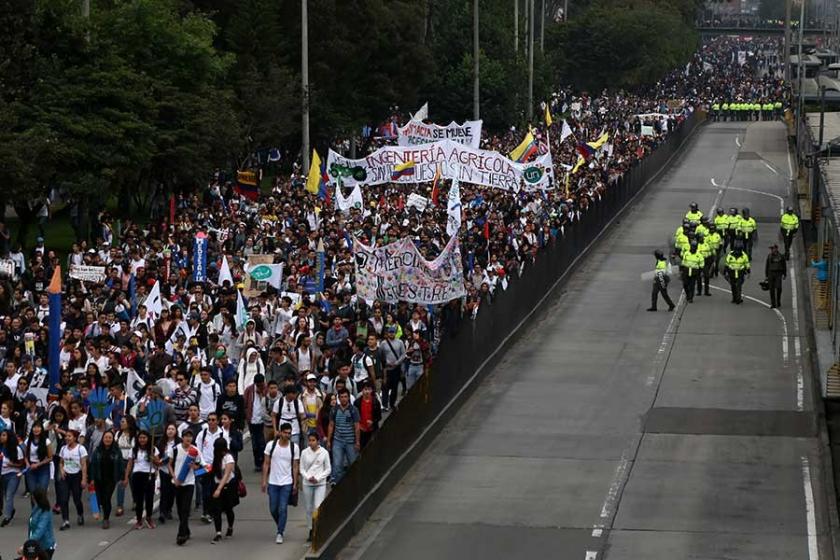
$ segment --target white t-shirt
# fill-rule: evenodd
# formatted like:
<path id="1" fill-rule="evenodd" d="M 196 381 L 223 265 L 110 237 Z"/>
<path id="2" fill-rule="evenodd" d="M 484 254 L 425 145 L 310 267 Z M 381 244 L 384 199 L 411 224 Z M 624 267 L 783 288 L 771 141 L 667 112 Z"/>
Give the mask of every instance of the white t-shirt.
<path id="1" fill-rule="evenodd" d="M 289 401 L 283 397 L 274 404 L 273 412 L 277 417 L 277 427 L 286 422 L 290 423 L 292 427 L 292 436 L 298 436 L 301 432 L 300 420 L 298 414 L 306 413 L 303 403 L 299 397 L 295 400 Z"/>
<path id="2" fill-rule="evenodd" d="M 225 470 L 226 466 L 230 464 L 235 464 L 234 457 L 230 454 L 226 454 L 222 460 L 221 468 L 219 472 L 215 473 L 215 481 L 221 481 L 223 475 Z M 235 475 L 232 470 L 231 476 L 228 483 L 235 479 Z"/>
<path id="3" fill-rule="evenodd" d="M 38 453 L 38 445 L 34 441 L 30 448 L 29 457 L 29 462 L 32 464 L 39 462 Z M 51 442 L 49 438 L 45 438 L 46 447 L 49 448 Z M 24 445 L 25 445 L 24 449 L 29 444 L 29 440 L 27 439 Z"/>
<path id="4" fill-rule="evenodd" d="M 0 468 L 0 475 L 5 475 L 11 473 L 18 473 L 21 471 L 21 467 L 12 466 L 9 460 L 5 456 L 2 461 L 2 468 Z M 22 462 L 25 452 L 24 447 L 18 444 L 18 460 Z"/>
<path id="5" fill-rule="evenodd" d="M 189 451 L 184 449 L 182 444 L 177 445 L 177 453 L 173 449 L 173 454 L 175 457 L 173 468 L 174 476 L 176 479 L 179 475 L 186 459 L 189 454 Z M 193 469 L 189 469 L 182 485 L 187 486 L 195 485 L 195 477 Z M 204 464 L 200 452 L 195 460 L 200 464 Z M 196 447 L 191 445 L 190 448 Z"/>
<path id="6" fill-rule="evenodd" d="M 354 380 L 358 383 L 366 380 L 370 378 L 369 370 L 374 364 L 372 358 L 366 354 L 362 354 L 361 356 L 354 355 L 351 360 L 354 374 Z"/>
<path id="7" fill-rule="evenodd" d="M 195 436 L 195 442 L 203 458 L 205 463 L 212 464 L 214 452 L 214 445 L 216 440 L 224 436 L 222 428 L 217 428 L 215 434 L 208 429 L 204 429 Z"/>
<path id="8" fill-rule="evenodd" d="M 292 471 L 292 461 L 299 458 L 299 446 L 294 445 L 294 457 L 291 457 L 292 442 L 284 447 L 277 440 L 267 443 L 264 453 L 270 459 L 269 477 L 268 484 L 279 486 L 293 484 Z"/>
<path id="9" fill-rule="evenodd" d="M 262 395 L 257 394 L 255 389 L 253 402 L 252 406 L 251 423 L 254 424 L 262 424 L 264 416 L 265 409 L 263 400 L 266 395 Z"/>
<path id="10" fill-rule="evenodd" d="M 69 420 L 68 427 L 69 430 L 74 430 L 78 431 L 81 437 L 85 437 L 87 429 L 86 423 L 87 419 L 87 415 L 82 413 L 75 419 Z"/>
<path id="11" fill-rule="evenodd" d="M 88 456 L 87 451 L 83 445 L 77 444 L 72 450 L 67 446 L 63 446 L 59 454 L 64 463 L 64 471 L 68 474 L 75 474 L 81 472 L 81 461 Z"/>
<path id="12" fill-rule="evenodd" d="M 134 461 L 133 464 L 132 473 L 150 473 L 154 472 L 155 468 L 152 462 L 150 461 L 148 453 L 144 450 L 138 450 L 137 455 L 133 457 Z M 160 452 L 155 448 L 153 448 L 153 457 L 158 457 Z"/>

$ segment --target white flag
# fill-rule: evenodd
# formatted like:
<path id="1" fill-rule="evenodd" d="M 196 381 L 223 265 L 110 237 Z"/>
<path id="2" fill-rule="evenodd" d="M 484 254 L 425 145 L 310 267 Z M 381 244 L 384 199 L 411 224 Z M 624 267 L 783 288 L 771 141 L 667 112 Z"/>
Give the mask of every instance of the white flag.
<path id="1" fill-rule="evenodd" d="M 461 224 L 461 204 L 459 183 L 456 177 L 453 181 L 448 194 L 447 205 L 447 234 L 451 237 L 458 234 Z"/>
<path id="2" fill-rule="evenodd" d="M 143 396 L 145 391 L 146 382 L 140 377 L 134 368 L 127 370 L 125 390 L 128 398 L 132 401 L 132 405 L 136 405 Z"/>
<path id="3" fill-rule="evenodd" d="M 163 309 L 160 290 L 159 281 L 156 281 L 152 289 L 145 300 L 144 304 L 151 315 L 155 319 L 159 317 Z"/>
<path id="4" fill-rule="evenodd" d="M 238 329 L 243 328 L 248 319 L 248 312 L 246 307 L 244 301 L 241 290 L 237 290 L 237 295 L 236 318 L 236 325 Z"/>
<path id="5" fill-rule="evenodd" d="M 279 291 L 281 290 L 282 280 L 283 263 L 277 264 L 259 264 L 248 269 L 249 276 L 257 281 L 264 281 Z"/>
<path id="6" fill-rule="evenodd" d="M 346 197 L 343 196 L 342 188 L 336 188 L 336 208 L 342 212 L 348 212 L 352 209 L 363 210 L 364 203 L 360 185 L 357 183 L 350 195 Z"/>
<path id="7" fill-rule="evenodd" d="M 562 124 L 561 137 L 560 143 L 561 141 L 561 143 L 566 140 L 565 139 L 573 134 L 572 130 L 566 121 L 564 120 Z"/>
<path id="8" fill-rule="evenodd" d="M 422 121 L 428 119 L 428 102 L 426 102 L 412 117 L 413 120 Z"/>
<path id="9" fill-rule="evenodd" d="M 230 287 L 234 285 L 232 274 L 231 274 L 228 262 L 224 254 L 219 274 L 218 283 L 219 286 L 224 286 L 224 282 L 226 280 L 230 283 Z"/>

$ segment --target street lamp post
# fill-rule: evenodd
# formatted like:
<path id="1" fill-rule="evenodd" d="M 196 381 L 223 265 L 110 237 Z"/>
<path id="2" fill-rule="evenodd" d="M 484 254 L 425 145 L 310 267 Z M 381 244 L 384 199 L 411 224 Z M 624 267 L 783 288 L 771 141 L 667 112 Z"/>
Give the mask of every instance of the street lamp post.
<path id="1" fill-rule="evenodd" d="M 535 0 L 529 0 L 529 20 L 528 47 L 529 68 L 528 81 L 528 92 L 527 117 L 529 121 L 533 121 L 533 73 L 534 51 L 534 46 L 535 42 L 534 37 L 534 32 L 535 28 L 534 21 L 534 14 Z"/>
<path id="2" fill-rule="evenodd" d="M 309 130 L 309 90 L 308 67 L 308 0 L 301 0 L 302 45 L 301 62 L 302 109 L 302 156 L 303 172 L 308 172 L 309 166 L 310 137 Z"/>
<path id="3" fill-rule="evenodd" d="M 474 119 L 479 121 L 480 115 L 479 86 L 479 0 L 474 0 L 473 12 L 473 24 L 474 28 L 473 37 L 474 78 L 473 91 L 473 98 Z"/>

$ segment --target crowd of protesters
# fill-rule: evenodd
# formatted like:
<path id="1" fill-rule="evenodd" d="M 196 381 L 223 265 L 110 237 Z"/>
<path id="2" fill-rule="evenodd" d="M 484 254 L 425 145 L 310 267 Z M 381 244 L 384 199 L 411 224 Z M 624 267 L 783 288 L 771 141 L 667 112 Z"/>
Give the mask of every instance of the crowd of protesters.
<path id="1" fill-rule="evenodd" d="M 288 507 L 300 497 L 309 521 L 332 483 L 337 485 L 399 400 L 426 372 L 441 341 L 478 313 L 492 313 L 492 298 L 540 257 L 539 252 L 568 229 L 621 177 L 696 111 L 721 96 L 782 87 L 772 78 L 761 76 L 753 60 L 733 71 L 732 53 L 747 46 L 723 38 L 706 45 L 687 67 L 675 71 L 646 92 L 591 95 L 560 91 L 548 102 L 554 125 L 535 124 L 533 130 L 542 150 L 552 150 L 558 181 L 549 190 L 512 192 L 462 183 L 462 240 L 467 297 L 438 306 L 363 301 L 354 292 L 354 262 L 349 233 L 371 246 L 409 237 L 427 259 L 435 257 L 447 243 L 445 204 L 420 210 L 405 203 L 410 192 L 433 198 L 432 184 L 366 186 L 363 206 L 343 214 L 325 199 L 306 192 L 300 172 L 276 180 L 272 191 L 253 198 L 241 195 L 233 183 L 216 177 L 208 186 L 173 198 L 174 221 L 167 216 L 145 224 L 99 215 L 94 241 L 80 239 L 61 259 L 43 237 L 32 252 L 11 246 L 9 232 L 0 227 L 0 253 L 14 264 L 14 272 L 0 283 L 0 438 L 3 515 L 0 527 L 14 522 L 23 491 L 33 499 L 33 536 L 46 551 L 55 547 L 51 521 L 43 511 L 53 510 L 59 530 L 71 530 L 71 501 L 77 527 L 90 522 L 86 493 L 97 496 L 100 527 L 108 529 L 111 518 L 125 515 L 130 490 L 136 529 L 152 529 L 179 516 L 178 545 L 190 539 L 189 516 L 195 504 L 204 523 L 213 525 L 212 543 L 233 536 L 236 507 L 247 492 L 239 459 L 250 452 L 276 526 L 275 542 L 283 543 Z M 248 279 L 246 266 L 251 255 L 267 255 L 284 266 L 281 288 L 262 287 L 247 300 L 247 317 L 238 316 L 237 302 Z M 59 264 L 65 273 L 60 334 L 48 332 L 50 308 L 45 289 Z M 207 233 L 207 281 L 194 282 L 192 244 L 198 231 Z M 483 137 L 482 147 L 507 153 L 520 142 L 525 131 L 512 129 L 503 135 Z M 60 336 L 59 384 L 48 387 L 49 336 Z M 607 133 L 609 139 L 590 160 L 579 166 L 577 145 Z M 106 267 L 103 280 L 83 281 L 66 277 L 69 266 Z M 317 273 L 319 244 L 323 244 L 325 271 L 322 293 L 307 291 Z M 108 415 L 94 414 L 99 389 L 108 391 Z M 163 303 L 159 314 L 147 299 L 157 283 Z M 372 150 L 387 140 L 370 138 L 360 141 L 361 151 Z M 161 495 L 157 514 L 153 513 L 154 493 Z M 160 415 L 161 422 L 149 422 L 150 410 Z M 228 264 L 230 279 L 218 279 Z M 55 400 L 44 397 L 48 388 L 56 392 Z"/>

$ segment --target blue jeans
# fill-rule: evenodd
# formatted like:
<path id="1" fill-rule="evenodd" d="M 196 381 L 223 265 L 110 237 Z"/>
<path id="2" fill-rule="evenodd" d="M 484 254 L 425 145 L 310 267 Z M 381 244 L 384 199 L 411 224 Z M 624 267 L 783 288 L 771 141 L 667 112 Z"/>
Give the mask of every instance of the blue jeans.
<path id="1" fill-rule="evenodd" d="M 29 493 L 33 492 L 37 488 L 41 488 L 47 491 L 49 484 L 49 479 L 50 465 L 47 464 L 37 469 L 28 471 L 24 474 Z"/>
<path id="2" fill-rule="evenodd" d="M 1 476 L 0 479 L 0 484 L 2 485 L 3 493 L 3 514 L 6 519 L 10 519 L 12 517 L 14 509 L 14 498 L 19 486 L 20 480 L 16 473 L 9 473 Z"/>
<path id="3" fill-rule="evenodd" d="M 126 487 L 121 484 L 121 482 L 117 482 L 116 488 L 117 498 L 117 507 L 124 508 L 126 491 Z"/>
<path id="4" fill-rule="evenodd" d="M 334 438 L 332 445 L 333 473 L 333 479 L 336 484 L 342 479 L 347 469 L 358 458 L 358 453 L 353 443 L 348 443 Z"/>
<path id="5" fill-rule="evenodd" d="M 423 364 L 413 364 L 409 363 L 406 378 L 407 389 L 411 389 L 411 388 L 423 374 L 424 368 Z"/>
<path id="6" fill-rule="evenodd" d="M 269 498 L 269 502 L 270 512 L 277 526 L 277 534 L 283 535 L 286 527 L 288 504 L 292 492 L 293 484 L 281 485 L 273 485 L 269 484 L 267 490 Z"/>

